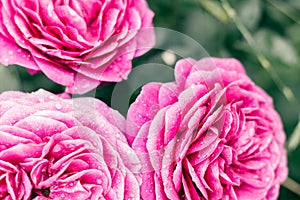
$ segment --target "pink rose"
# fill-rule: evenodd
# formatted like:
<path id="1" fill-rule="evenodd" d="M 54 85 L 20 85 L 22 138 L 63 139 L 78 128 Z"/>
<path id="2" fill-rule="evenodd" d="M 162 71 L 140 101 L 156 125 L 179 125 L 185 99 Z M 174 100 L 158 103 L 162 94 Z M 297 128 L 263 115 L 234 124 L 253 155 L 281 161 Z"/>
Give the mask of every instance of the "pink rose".
<path id="1" fill-rule="evenodd" d="M 111 1 L 97 0 L 81 1 L 77 0 L 69 1 L 39 0 L 35 1 L 29 0 L 5 0 L 0 2 L 0 43 L 1 47 L 0 52 L 0 63 L 5 65 L 16 64 L 26 67 L 32 73 L 41 71 L 52 80 L 57 83 L 67 86 L 67 91 L 75 93 L 83 93 L 96 87 L 102 82 L 118 82 L 127 77 L 131 69 L 131 60 L 135 57 L 141 55 L 154 46 L 154 33 L 152 25 L 153 12 L 149 9 L 146 0 L 117 0 Z"/>
<path id="2" fill-rule="evenodd" d="M 128 144 L 123 133 L 126 120 L 118 113 L 99 101 L 91 98 L 64 99 L 42 90 L 29 94 L 18 92 L 5 92 L 0 95 L 0 199 L 9 200 L 24 200 L 33 199 L 37 200 L 48 199 L 64 200 L 69 199 L 89 199 L 93 200 L 104 199 L 139 199 L 139 184 L 131 170 L 138 170 L 138 159 Z"/>
<path id="3" fill-rule="evenodd" d="M 212 200 L 223 199 L 277 199 L 280 185 L 287 176 L 286 152 L 284 148 L 285 136 L 280 118 L 273 107 L 272 99 L 248 78 L 241 64 L 235 59 L 206 58 L 197 62 L 191 59 L 180 60 L 175 67 L 175 82 L 167 83 L 150 83 L 144 86 L 141 93 L 129 109 L 127 123 L 127 132 L 129 142 L 143 163 L 142 171 L 139 172 L 142 179 L 141 192 L 141 199 L 169 199 L 173 200 L 180 199 L 194 200 L 199 199 L 208 199 Z"/>

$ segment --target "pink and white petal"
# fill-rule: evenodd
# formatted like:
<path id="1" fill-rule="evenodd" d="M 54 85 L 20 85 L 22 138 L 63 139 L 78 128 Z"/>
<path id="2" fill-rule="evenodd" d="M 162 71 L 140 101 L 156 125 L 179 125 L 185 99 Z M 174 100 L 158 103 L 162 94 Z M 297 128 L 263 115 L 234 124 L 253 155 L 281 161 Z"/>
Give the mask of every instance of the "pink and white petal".
<path id="1" fill-rule="evenodd" d="M 127 199 L 140 200 L 140 193 L 139 184 L 135 176 L 129 172 L 127 172 L 125 179 L 124 195 L 124 199 Z"/>
<path id="2" fill-rule="evenodd" d="M 0 46 L 1 44 L 0 53 L 0 63 L 2 63 L 4 65 L 10 65 L 15 64 L 23 66 L 25 66 L 30 69 L 35 70 L 39 70 L 39 68 L 37 64 L 35 62 L 30 53 L 26 50 L 20 47 L 16 44 L 12 42 L 7 39 L 0 33 Z"/>
<path id="3" fill-rule="evenodd" d="M 66 93 L 79 94 L 83 94 L 88 92 L 95 88 L 99 85 L 100 85 L 101 81 L 90 78 L 80 73 L 76 73 L 74 76 L 74 82 L 69 85 L 65 85 L 67 86 L 65 91 Z"/>
<path id="4" fill-rule="evenodd" d="M 159 97 L 159 91 L 162 85 L 161 83 L 150 83 L 144 86 L 143 86 L 142 90 L 140 94 L 134 103 L 133 102 L 129 108 L 129 110 L 127 116 L 126 132 L 133 136 L 137 134 L 140 127 L 145 123 L 153 118 L 157 113 L 160 108 L 158 99 Z"/>
<path id="5" fill-rule="evenodd" d="M 181 90 L 182 90 L 185 88 L 186 80 L 187 78 L 194 69 L 193 68 L 197 61 L 191 58 L 187 58 L 178 61 L 175 66 L 175 71 L 174 73 L 176 82 Z"/>
<path id="6" fill-rule="evenodd" d="M 52 80 L 60 84 L 67 86 L 69 86 L 73 84 L 75 77 L 75 76 L 74 72 L 71 71 L 60 66 L 58 66 L 54 63 L 51 61 L 36 57 L 34 57 L 35 62 L 36 62 L 40 69 L 43 73 Z"/>

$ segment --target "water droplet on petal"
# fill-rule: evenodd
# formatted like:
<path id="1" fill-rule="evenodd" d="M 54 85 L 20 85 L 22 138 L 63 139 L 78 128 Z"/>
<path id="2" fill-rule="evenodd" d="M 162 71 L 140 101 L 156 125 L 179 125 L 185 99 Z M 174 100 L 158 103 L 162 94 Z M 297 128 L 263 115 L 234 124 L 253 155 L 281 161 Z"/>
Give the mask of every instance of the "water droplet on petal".
<path id="1" fill-rule="evenodd" d="M 4 59 L 4 64 L 8 64 L 9 59 L 7 58 Z"/>
<path id="2" fill-rule="evenodd" d="M 100 184 L 98 185 L 102 184 L 102 180 L 101 179 L 98 179 L 96 180 L 97 184 Z"/>
<path id="3" fill-rule="evenodd" d="M 55 103 L 55 108 L 59 110 L 62 108 L 62 105 L 58 103 L 56 105 Z"/>
<path id="4" fill-rule="evenodd" d="M 69 182 L 69 187 L 73 187 L 74 185 L 74 183 L 72 181 L 70 184 Z"/>

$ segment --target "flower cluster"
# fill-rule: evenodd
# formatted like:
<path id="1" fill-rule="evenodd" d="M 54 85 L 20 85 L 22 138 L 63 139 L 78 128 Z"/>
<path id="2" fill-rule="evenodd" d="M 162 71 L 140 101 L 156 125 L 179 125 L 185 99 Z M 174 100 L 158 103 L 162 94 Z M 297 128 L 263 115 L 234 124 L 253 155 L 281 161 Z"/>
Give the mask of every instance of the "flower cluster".
<path id="1" fill-rule="evenodd" d="M 141 199 L 146 200 L 236 200 L 240 199 L 271 200 L 278 198 L 279 186 L 287 176 L 287 156 L 284 148 L 285 136 L 280 118 L 274 108 L 271 97 L 251 81 L 240 62 L 234 59 L 206 58 L 197 61 L 190 58 L 179 60 L 175 67 L 175 81 L 166 83 L 149 83 L 145 85 L 135 101 L 130 105 L 126 119 L 101 101 L 94 98 L 70 98 L 68 93 L 86 93 L 103 82 L 118 82 L 127 77 L 131 69 L 132 59 L 145 53 L 154 46 L 154 33 L 152 25 L 153 12 L 149 9 L 145 0 L 88 0 L 1 0 L 0 5 L 0 63 L 6 65 L 16 64 L 27 68 L 30 73 L 42 72 L 55 82 L 66 86 L 66 93 L 58 95 L 42 90 L 31 93 L 8 91 L 0 94 L 0 200 L 44 200 L 48 199 L 63 200 L 67 199 L 94 200 L 104 199 L 111 200 Z"/>
<path id="2" fill-rule="evenodd" d="M 18 92 L 5 92 L 0 95 L 0 198 L 5 200 L 16 199 L 26 200 L 31 199 L 39 200 L 46 199 L 108 199 L 112 200 L 119 199 L 139 199 L 139 182 L 130 170 L 138 167 L 137 157 L 129 146 L 123 133 L 125 125 L 125 120 L 121 115 L 98 100 L 86 98 L 78 99 L 63 99 L 49 92 L 41 90 L 30 94 Z"/>
<path id="3" fill-rule="evenodd" d="M 127 132 L 130 144 L 137 153 L 143 163 L 143 171 L 139 174 L 142 179 L 141 192 L 141 199 L 276 199 L 279 191 L 279 186 L 287 176 L 286 155 L 284 148 L 285 136 L 280 118 L 273 107 L 271 98 L 248 78 L 241 64 L 236 59 L 228 59 L 206 58 L 197 62 L 192 59 L 179 60 L 175 68 L 175 82 L 169 83 L 150 83 L 144 86 L 141 93 L 129 109 L 127 120 Z"/>
<path id="4" fill-rule="evenodd" d="M 96 87 L 102 82 L 118 82 L 127 77 L 128 74 L 131 69 L 131 59 L 144 53 L 152 47 L 154 42 L 154 35 L 152 27 L 153 12 L 148 8 L 147 3 L 143 0 L 116 0 L 112 1 L 98 0 L 83 1 L 79 0 L 66 1 L 56 0 L 45 1 L 41 0 L 37 1 L 27 0 L 5 0 L 0 2 L 0 43 L 3 48 L 0 49 L 0 62 L 6 65 L 11 64 L 18 64 L 23 66 L 33 73 L 41 71 L 47 75 L 50 79 L 57 83 L 67 86 L 67 91 L 73 93 L 84 93 Z"/>

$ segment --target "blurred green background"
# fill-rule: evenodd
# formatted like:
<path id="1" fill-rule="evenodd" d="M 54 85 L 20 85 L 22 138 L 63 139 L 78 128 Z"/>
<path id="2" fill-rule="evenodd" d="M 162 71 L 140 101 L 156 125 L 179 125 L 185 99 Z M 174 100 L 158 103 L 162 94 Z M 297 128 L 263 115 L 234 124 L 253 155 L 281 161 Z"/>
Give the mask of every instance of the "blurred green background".
<path id="1" fill-rule="evenodd" d="M 300 125 L 299 121 L 300 105 L 300 0 L 227 0 L 162 0 L 148 0 L 149 4 L 155 13 L 154 23 L 155 27 L 162 27 L 177 31 L 191 37 L 204 47 L 210 56 L 219 57 L 235 57 L 243 63 L 250 77 L 273 97 L 275 106 L 282 118 L 287 136 L 287 141 L 289 169 L 289 178 L 281 189 L 279 199 L 300 199 L 300 181 Z M 28 92 L 43 88 L 55 93 L 60 93 L 64 91 L 63 87 L 53 83 L 42 74 L 29 75 L 25 69 L 15 66 L 11 66 L 7 68 L 0 67 L 0 91 L 13 90 L 19 90 Z M 149 63 L 174 64 L 166 62 L 162 56 L 163 50 L 153 49 L 145 55 L 134 60 L 134 66 Z M 111 94 L 116 84 L 106 84 L 96 89 L 96 97 L 110 105 Z M 194 51 L 185 46 L 187 54 Z M 181 59 L 177 55 L 176 60 Z"/>

